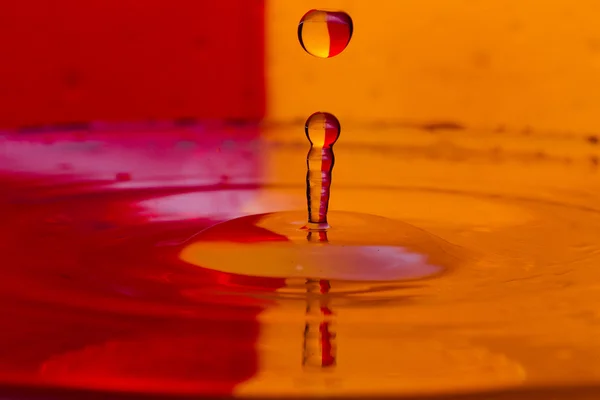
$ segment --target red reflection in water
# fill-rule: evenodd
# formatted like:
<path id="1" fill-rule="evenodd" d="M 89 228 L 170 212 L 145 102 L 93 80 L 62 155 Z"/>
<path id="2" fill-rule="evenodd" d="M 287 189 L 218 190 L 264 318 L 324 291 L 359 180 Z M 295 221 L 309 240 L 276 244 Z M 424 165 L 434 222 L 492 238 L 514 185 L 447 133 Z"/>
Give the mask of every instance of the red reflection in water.
<path id="1" fill-rule="evenodd" d="M 211 157 L 228 137 L 215 135 L 187 151 L 177 151 L 177 132 L 139 138 L 137 142 L 117 136 L 94 137 L 101 151 L 82 156 L 83 148 L 73 150 L 71 139 L 59 136 L 52 149 L 40 154 L 41 136 L 11 137 L 2 147 L 21 150 L 0 153 L 0 252 L 3 258 L 0 264 L 0 315 L 4 328 L 0 332 L 0 384 L 45 385 L 107 390 L 161 393 L 231 394 L 236 385 L 252 377 L 257 371 L 256 343 L 260 327 L 256 316 L 270 304 L 252 294 L 272 291 L 284 285 L 281 279 L 235 276 L 188 265 L 178 260 L 179 245 L 196 232 L 218 221 L 210 208 L 196 210 L 194 218 L 183 208 L 179 216 L 172 213 L 166 219 L 159 207 L 151 210 L 147 207 L 166 197 L 192 192 L 207 194 L 225 189 L 252 192 L 248 179 L 258 178 L 257 157 L 243 141 L 253 138 L 248 130 L 228 155 L 219 156 L 220 167 L 209 166 L 189 172 L 177 187 L 169 188 L 149 178 L 160 171 L 179 179 L 186 165 L 203 166 L 197 159 Z M 49 171 L 43 167 L 59 160 L 72 166 L 64 173 Z M 172 154 L 165 150 L 158 160 L 145 145 L 151 139 L 163 150 L 171 146 Z M 112 170 L 128 174 L 129 179 L 104 180 L 97 178 Z M 239 214 L 244 204 L 230 203 L 229 212 Z M 231 178 L 226 183 L 218 183 L 224 173 Z M 228 159 L 236 162 L 227 167 Z"/>

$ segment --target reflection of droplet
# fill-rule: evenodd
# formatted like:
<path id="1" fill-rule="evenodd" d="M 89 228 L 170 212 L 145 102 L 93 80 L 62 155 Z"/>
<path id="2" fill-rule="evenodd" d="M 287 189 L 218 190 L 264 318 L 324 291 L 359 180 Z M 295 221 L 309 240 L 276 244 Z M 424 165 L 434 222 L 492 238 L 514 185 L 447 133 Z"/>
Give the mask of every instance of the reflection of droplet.
<path id="1" fill-rule="evenodd" d="M 306 311 L 307 320 L 305 324 L 302 365 L 306 367 L 329 368 L 335 366 L 337 349 L 336 340 L 336 334 L 332 322 L 332 317 L 334 313 L 330 305 L 331 298 L 328 295 L 331 288 L 330 282 L 326 280 L 319 280 L 307 279 L 306 284 L 306 294 L 307 298 Z"/>
<path id="2" fill-rule="evenodd" d="M 335 11 L 311 10 L 304 15 L 299 23 L 298 32 L 299 41 L 303 48 L 311 55 L 321 58 L 330 58 L 339 54 L 346 48 L 350 41 L 353 33 L 353 23 L 351 17 L 344 12 Z"/>

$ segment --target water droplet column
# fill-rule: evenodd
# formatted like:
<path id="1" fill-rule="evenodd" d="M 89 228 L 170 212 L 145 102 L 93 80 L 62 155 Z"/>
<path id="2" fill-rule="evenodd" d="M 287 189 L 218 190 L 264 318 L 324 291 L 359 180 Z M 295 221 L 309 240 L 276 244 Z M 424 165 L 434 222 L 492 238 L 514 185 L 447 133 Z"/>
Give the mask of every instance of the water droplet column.
<path id="1" fill-rule="evenodd" d="M 311 146 L 307 156 L 307 170 L 306 181 L 308 216 L 308 223 L 307 228 L 318 230 L 328 229 L 327 215 L 329 203 L 332 177 L 332 172 L 335 161 L 333 146 L 339 137 L 341 129 L 339 122 L 336 117 L 329 113 L 317 112 L 309 117 L 305 125 L 305 132 Z"/>

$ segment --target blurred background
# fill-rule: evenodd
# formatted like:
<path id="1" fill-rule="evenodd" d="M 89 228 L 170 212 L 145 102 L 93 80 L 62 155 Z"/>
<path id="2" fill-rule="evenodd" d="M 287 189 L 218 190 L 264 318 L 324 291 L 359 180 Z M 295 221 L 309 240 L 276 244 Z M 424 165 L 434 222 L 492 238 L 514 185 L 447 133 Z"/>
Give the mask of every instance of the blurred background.
<path id="1" fill-rule="evenodd" d="M 0 4 L 0 215 L 3 221 L 0 238 L 5 277 L 0 283 L 0 314 L 11 317 L 11 329 L 0 332 L 0 342 L 10 344 L 0 359 L 0 381 L 130 390 L 186 390 L 205 393 L 214 382 L 230 385 L 219 390 L 244 394 L 319 393 L 323 387 L 345 394 L 375 389 L 380 393 L 507 387 L 525 384 L 580 384 L 600 381 L 597 321 L 598 200 L 600 77 L 600 3 L 593 0 L 143 0 L 12 0 Z M 213 223 L 252 213 L 305 208 L 306 142 L 302 129 L 306 118 L 317 110 L 337 115 L 344 130 L 338 145 L 331 209 L 370 212 L 405 221 L 458 245 L 502 259 L 465 268 L 425 292 L 415 289 L 416 303 L 393 303 L 407 294 L 400 288 L 388 307 L 356 302 L 336 326 L 341 352 L 337 382 L 305 375 L 300 362 L 306 307 L 302 300 L 287 307 L 247 307 L 190 286 L 189 276 L 173 279 L 170 264 L 156 264 L 149 247 L 182 239 Z M 346 51 L 333 59 L 318 59 L 307 54 L 297 41 L 298 21 L 312 9 L 342 9 L 353 17 L 355 33 Z M 250 322 L 245 329 L 206 317 L 221 300 L 217 313 Z M 221 289 L 225 278 L 200 267 L 206 287 Z M 150 304 L 164 306 L 165 320 L 138 317 Z M 106 269 L 103 276 L 87 277 L 90 258 Z M 62 306 L 49 313 L 42 307 L 50 298 Z M 248 355 L 243 373 L 237 375 L 241 350 Z M 20 297 L 41 302 L 14 307 Z M 97 252 L 98 239 L 107 240 L 111 247 Z M 439 302 L 416 307 L 422 296 Z M 588 292 L 577 291 L 582 282 L 591 283 Z M 199 325 L 187 325 L 190 314 Z"/>
<path id="2" fill-rule="evenodd" d="M 429 0 L 293 0 L 150 0 L 142 2 L 134 0 L 25 0 L 4 2 L 0 16 L 0 127 L 7 128 L 53 124 L 74 124 L 91 121 L 126 121 L 178 119 L 200 119 L 265 120 L 280 122 L 301 121 L 320 108 L 335 113 L 343 123 L 449 123 L 472 128 L 495 129 L 523 129 L 585 133 L 600 130 L 596 112 L 600 102 L 600 94 L 594 88 L 600 85 L 600 29 L 597 23 L 598 7 L 594 0 L 567 1 Z M 296 33 L 299 18 L 310 8 L 346 10 L 355 20 L 355 34 L 349 48 L 339 57 L 323 61 L 307 55 L 298 44 Z"/>

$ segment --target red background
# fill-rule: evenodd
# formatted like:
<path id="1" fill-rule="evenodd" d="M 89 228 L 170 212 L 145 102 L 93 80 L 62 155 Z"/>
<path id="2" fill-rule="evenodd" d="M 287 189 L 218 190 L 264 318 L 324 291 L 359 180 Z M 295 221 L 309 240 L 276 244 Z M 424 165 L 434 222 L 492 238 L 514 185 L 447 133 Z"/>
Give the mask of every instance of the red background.
<path id="1" fill-rule="evenodd" d="M 0 127 L 9 127 L 92 121 L 147 120 L 179 118 L 240 119 L 260 119 L 264 113 L 264 0 L 258 0 L 29 0 L 3 2 L 0 16 Z"/>

